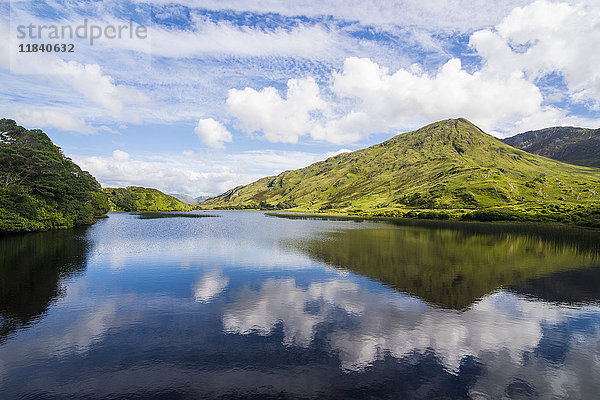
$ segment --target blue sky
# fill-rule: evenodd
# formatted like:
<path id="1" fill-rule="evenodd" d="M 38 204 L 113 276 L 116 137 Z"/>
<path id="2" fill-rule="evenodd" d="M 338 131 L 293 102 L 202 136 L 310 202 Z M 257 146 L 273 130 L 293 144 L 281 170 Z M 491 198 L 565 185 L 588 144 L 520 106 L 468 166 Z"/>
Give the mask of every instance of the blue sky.
<path id="1" fill-rule="evenodd" d="M 214 194 L 284 170 L 302 167 L 336 153 L 362 148 L 443 118 L 466 117 L 489 133 L 502 138 L 527 130 L 559 125 L 599 127 L 600 119 L 600 54 L 596 47 L 600 40 L 600 7 L 596 1 L 525 1 L 412 0 L 367 2 L 351 0 L 307 1 L 80 1 L 0 1 L 0 102 L 1 114 L 29 128 L 41 128 L 80 165 L 91 172 L 105 186 L 152 186 L 169 193 Z M 98 38 L 92 45 L 88 38 L 20 38 L 18 26 L 81 26 L 85 21 L 102 29 L 127 25 L 146 28 L 145 37 Z M 73 53 L 18 53 L 19 45 L 39 43 L 73 43 Z"/>

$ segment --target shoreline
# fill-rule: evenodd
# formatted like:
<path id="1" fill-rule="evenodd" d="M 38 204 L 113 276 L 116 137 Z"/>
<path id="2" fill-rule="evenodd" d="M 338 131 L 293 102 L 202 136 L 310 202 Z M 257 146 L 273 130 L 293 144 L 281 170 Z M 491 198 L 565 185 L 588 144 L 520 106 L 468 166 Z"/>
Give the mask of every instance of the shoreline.
<path id="1" fill-rule="evenodd" d="M 600 228 L 570 223 L 564 223 L 552 221 L 511 221 L 509 220 L 487 221 L 455 219 L 413 218 L 384 216 L 356 215 L 332 213 L 320 213 L 300 211 L 263 211 L 265 215 L 281 218 L 296 219 L 315 219 L 345 221 L 388 222 L 396 225 L 413 226 L 419 226 L 431 225 L 454 227 L 459 226 L 496 225 L 506 227 L 540 227 L 546 229 L 561 229 L 568 228 L 587 232 L 600 233 Z"/>

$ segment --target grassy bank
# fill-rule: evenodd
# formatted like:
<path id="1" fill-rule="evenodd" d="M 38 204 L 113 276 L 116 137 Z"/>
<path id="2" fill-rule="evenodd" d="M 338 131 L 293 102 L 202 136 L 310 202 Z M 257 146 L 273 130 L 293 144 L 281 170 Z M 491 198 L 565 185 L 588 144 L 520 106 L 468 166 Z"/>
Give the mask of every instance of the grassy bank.
<path id="1" fill-rule="evenodd" d="M 467 222 L 473 221 L 488 222 L 532 223 L 541 224 L 557 224 L 592 228 L 600 230 L 600 206 L 564 205 L 528 205 L 519 207 L 502 207 L 473 210 L 460 209 L 448 210 L 426 209 L 399 209 L 377 210 L 331 210 L 312 212 L 302 212 L 298 210 L 288 210 L 280 212 L 269 212 L 268 215 L 283 216 L 290 218 L 331 218 L 359 220 L 382 220 L 387 221 L 410 220 L 421 220 L 446 221 L 453 223 L 458 221 Z"/>

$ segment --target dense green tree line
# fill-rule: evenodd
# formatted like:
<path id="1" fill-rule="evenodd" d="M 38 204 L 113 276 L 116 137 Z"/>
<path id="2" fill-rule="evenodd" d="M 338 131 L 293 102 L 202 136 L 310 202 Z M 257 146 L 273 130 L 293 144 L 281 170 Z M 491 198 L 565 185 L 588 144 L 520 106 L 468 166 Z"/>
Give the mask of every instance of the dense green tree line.
<path id="1" fill-rule="evenodd" d="M 17 125 L 14 120 L 0 119 L 0 232 L 32 231 L 65 228 L 92 223 L 95 217 L 103 216 L 109 209 L 108 197 L 102 192 L 100 185 L 93 176 L 80 168 L 67 157 L 63 155 L 61 149 L 57 146 L 40 130 L 29 130 Z"/>

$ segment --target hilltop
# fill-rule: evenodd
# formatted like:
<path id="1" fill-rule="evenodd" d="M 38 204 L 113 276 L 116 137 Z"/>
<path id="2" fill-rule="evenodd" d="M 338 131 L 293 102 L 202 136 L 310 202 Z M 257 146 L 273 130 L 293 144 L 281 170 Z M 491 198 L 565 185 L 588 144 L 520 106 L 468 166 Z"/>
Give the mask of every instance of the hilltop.
<path id="1" fill-rule="evenodd" d="M 131 186 L 126 188 L 107 188 L 103 189 L 104 193 L 108 196 L 111 211 L 140 212 L 187 211 L 192 211 L 192 206 L 185 203 L 172 196 L 166 194 L 156 189 L 141 187 Z"/>
<path id="2" fill-rule="evenodd" d="M 0 232 L 10 232 L 44 230 L 74 227 L 80 225 L 91 224 L 95 219 L 108 211 L 108 201 L 96 179 L 62 154 L 61 149 L 57 146 L 40 130 L 28 130 L 9 119 L 0 119 Z"/>
<path id="3" fill-rule="evenodd" d="M 553 127 L 549 128 L 521 133 L 503 140 L 503 142 L 517 148 L 521 149 L 525 151 L 568 163 L 585 166 L 596 167 L 600 167 L 600 129 L 591 129 L 572 127 Z"/>
<path id="4" fill-rule="evenodd" d="M 580 207 L 597 206 L 600 202 L 600 169 L 570 165 L 516 149 L 487 134 L 464 118 L 436 122 L 414 131 L 398 135 L 382 143 L 350 153 L 344 153 L 301 169 L 284 172 L 276 176 L 266 177 L 248 185 L 236 187 L 201 204 L 205 207 L 229 208 L 291 209 L 309 211 L 332 211 L 404 216 L 402 211 L 425 210 L 460 210 L 459 214 L 481 219 L 476 212 L 494 209 L 489 219 L 507 219 L 502 214 L 506 209 L 527 211 L 522 207 L 545 208 L 552 206 L 550 213 L 562 214 Z M 449 211 L 441 214 L 451 217 L 455 211 Z"/>

